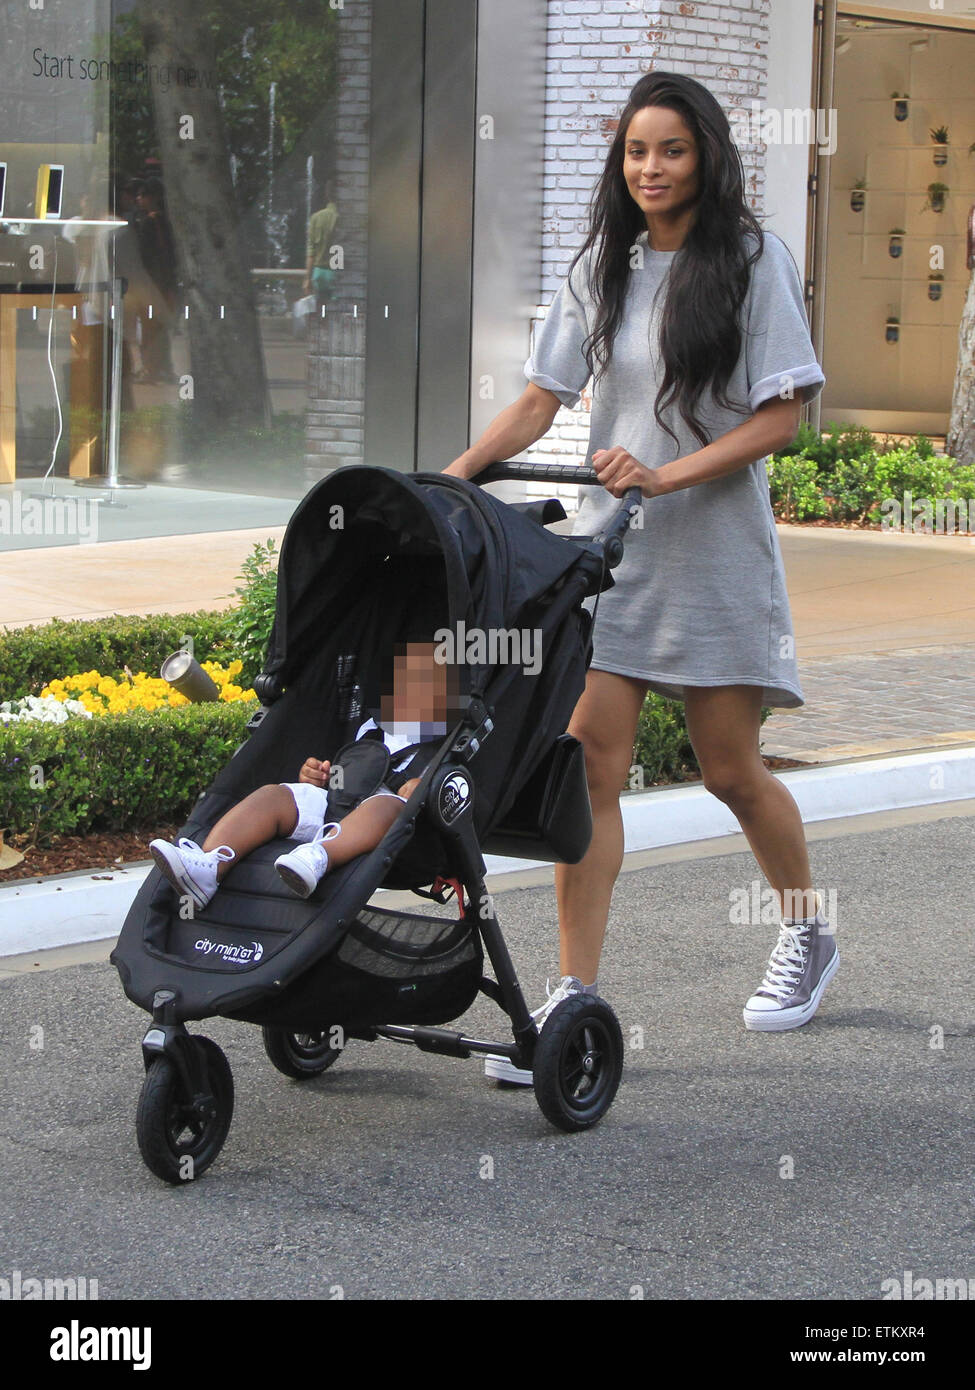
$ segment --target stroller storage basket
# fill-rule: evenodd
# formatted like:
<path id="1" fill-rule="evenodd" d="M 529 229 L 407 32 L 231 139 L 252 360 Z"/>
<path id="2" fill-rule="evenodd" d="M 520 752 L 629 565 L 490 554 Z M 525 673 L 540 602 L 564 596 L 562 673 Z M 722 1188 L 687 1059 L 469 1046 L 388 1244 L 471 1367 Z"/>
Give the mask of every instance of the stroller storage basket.
<path id="1" fill-rule="evenodd" d="M 430 916 L 367 906 L 360 910 L 338 946 L 280 994 L 279 998 L 227 1015 L 245 1021 L 300 1030 L 323 1031 L 336 1026 L 351 1031 L 389 1022 L 434 1025 L 450 1022 L 466 1012 L 478 994 L 483 968 L 483 950 L 479 933 L 463 919 Z"/>

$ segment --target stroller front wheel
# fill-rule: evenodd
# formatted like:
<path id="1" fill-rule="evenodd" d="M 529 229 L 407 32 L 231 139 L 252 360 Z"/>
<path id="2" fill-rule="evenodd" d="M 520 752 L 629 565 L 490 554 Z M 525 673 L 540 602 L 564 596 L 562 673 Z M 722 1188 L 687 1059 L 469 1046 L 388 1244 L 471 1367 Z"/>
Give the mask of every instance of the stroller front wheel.
<path id="1" fill-rule="evenodd" d="M 204 1172 L 219 1154 L 228 1134 L 234 1109 L 234 1088 L 230 1065 L 218 1045 L 206 1037 L 194 1036 L 187 1040 L 201 1052 L 206 1077 L 207 1093 L 201 1096 L 188 1096 L 178 1069 L 168 1056 L 158 1056 L 152 1061 L 146 1073 L 139 1099 L 136 1126 L 139 1149 L 146 1164 L 157 1177 L 174 1185 L 193 1180 Z"/>
<path id="2" fill-rule="evenodd" d="M 623 1060 L 623 1042 L 621 1028 L 614 1012 L 605 1001 L 595 996 L 573 995 L 554 1008 L 543 1026 L 534 1054 L 533 1081 L 536 1098 L 542 1112 L 550 1122 L 567 1132 L 584 1130 L 596 1124 L 612 1104 L 622 1076 Z"/>
<path id="3" fill-rule="evenodd" d="M 337 1061 L 343 1049 L 331 1046 L 330 1042 L 331 1030 L 308 1033 L 294 1033 L 280 1027 L 264 1026 L 262 1030 L 263 1044 L 269 1060 L 281 1073 L 294 1079 L 305 1079 L 322 1073 Z"/>

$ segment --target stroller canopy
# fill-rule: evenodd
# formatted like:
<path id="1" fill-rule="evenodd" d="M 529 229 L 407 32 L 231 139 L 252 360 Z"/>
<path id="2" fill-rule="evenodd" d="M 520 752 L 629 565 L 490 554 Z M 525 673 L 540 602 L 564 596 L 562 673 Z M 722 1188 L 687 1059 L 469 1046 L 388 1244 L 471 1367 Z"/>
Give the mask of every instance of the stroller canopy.
<path id="1" fill-rule="evenodd" d="M 337 630 L 353 605 L 365 613 L 381 614 L 386 635 L 420 638 L 446 626 L 458 640 L 465 637 L 464 685 L 471 695 L 486 696 L 500 645 L 471 641 L 471 634 L 510 631 L 533 621 L 537 608 L 573 574 L 581 597 L 613 582 L 603 571 L 600 548 L 550 533 L 526 515 L 466 481 L 436 473 L 407 475 L 371 466 L 351 466 L 338 470 L 313 488 L 293 514 L 281 548 L 275 620 L 264 671 L 281 686 L 288 685 L 326 633 Z M 384 633 L 376 630 L 367 639 L 382 642 Z"/>

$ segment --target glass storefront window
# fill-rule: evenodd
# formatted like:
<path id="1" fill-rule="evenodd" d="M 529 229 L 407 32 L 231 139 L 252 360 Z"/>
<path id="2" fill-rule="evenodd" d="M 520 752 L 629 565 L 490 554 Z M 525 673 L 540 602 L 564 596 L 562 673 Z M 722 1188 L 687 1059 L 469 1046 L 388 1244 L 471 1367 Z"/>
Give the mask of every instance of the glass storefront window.
<path id="1" fill-rule="evenodd" d="M 43 8 L 3 4 L 7 71 L 0 87 L 0 162 L 5 172 L 0 245 L 0 415 L 4 424 L 0 485 L 45 477 L 81 481 L 116 476 L 146 488 L 125 498 L 132 513 L 152 507 L 147 529 L 166 531 L 158 513 L 189 488 L 230 497 L 198 530 L 241 524 L 232 496 L 293 501 L 330 468 L 361 458 L 369 157 L 370 7 L 363 0 L 47 0 Z M 288 505 L 264 509 L 268 520 L 286 519 Z"/>
<path id="2" fill-rule="evenodd" d="M 545 25 L 545 0 L 495 0 L 485 6 L 442 0 L 47 0 L 0 0 L 4 39 L 0 92 L 0 489 L 37 486 L 103 498 L 101 539 L 247 528 L 286 522 L 296 500 L 330 469 L 359 461 L 404 470 L 442 468 L 522 385 L 531 305 L 537 304 L 540 257 Z"/>

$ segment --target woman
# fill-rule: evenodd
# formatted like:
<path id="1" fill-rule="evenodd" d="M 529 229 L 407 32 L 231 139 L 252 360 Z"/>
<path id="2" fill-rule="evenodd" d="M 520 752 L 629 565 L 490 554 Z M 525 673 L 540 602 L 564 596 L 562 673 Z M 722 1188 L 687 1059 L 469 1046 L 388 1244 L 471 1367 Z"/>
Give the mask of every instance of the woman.
<path id="1" fill-rule="evenodd" d="M 558 1001 L 579 990 L 593 992 L 612 891 L 622 863 L 623 834 L 619 795 L 629 772 L 638 717 L 648 688 L 684 701 L 687 726 L 708 789 L 732 809 L 784 910 L 781 931 L 764 979 L 743 1010 L 746 1027 L 772 1032 L 797 1027 L 811 1018 L 838 963 L 835 941 L 813 891 L 800 812 L 787 789 L 765 769 L 759 751 L 760 709 L 802 705 L 782 562 L 769 499 L 765 458 L 795 438 L 802 402 L 814 398 L 825 382 L 810 341 L 797 270 L 784 243 L 762 232 L 745 201 L 741 163 L 721 107 L 702 85 L 682 75 L 654 72 L 633 87 L 593 198 L 590 231 L 536 336 L 526 390 L 446 472 L 470 478 L 491 461 L 513 457 L 547 433 L 561 404 L 574 406 L 591 373 L 594 380 L 589 456 L 602 488 L 586 488 L 574 529 L 594 535 L 628 488 L 638 486 L 645 498 L 611 589 L 600 597 L 591 670 L 569 728 L 584 744 L 594 823 L 592 845 L 580 864 L 556 868 L 563 981 L 535 1016 L 540 1026 Z M 489 1075 L 528 1084 L 531 1078 L 498 1060 L 488 1062 Z"/>

